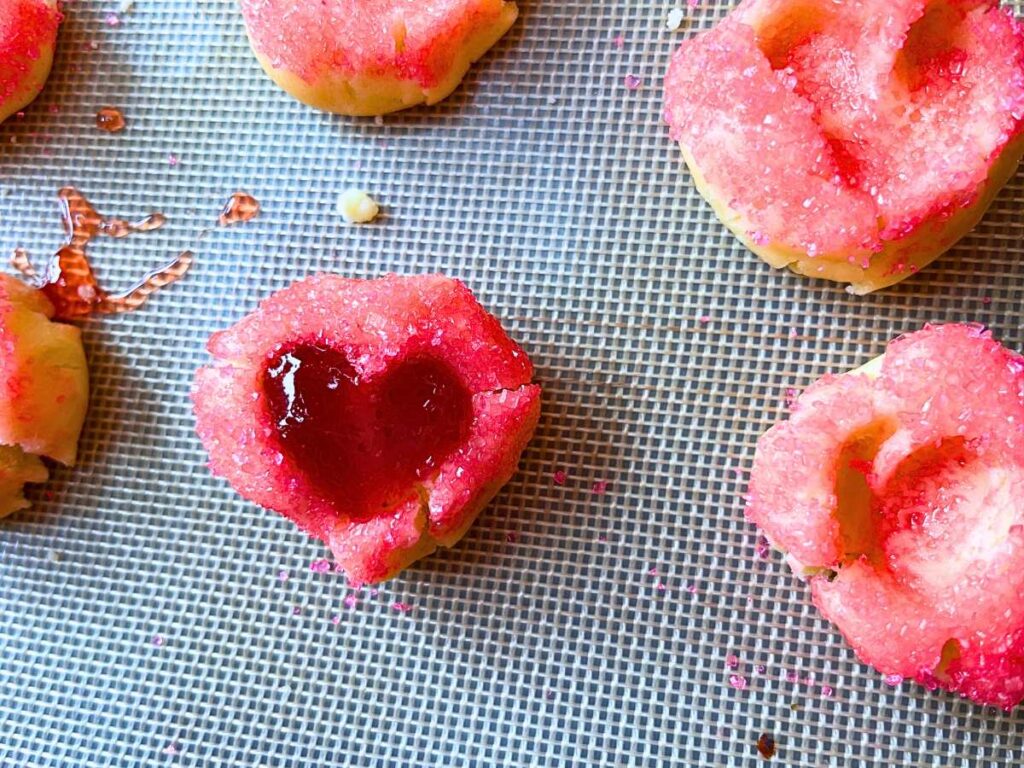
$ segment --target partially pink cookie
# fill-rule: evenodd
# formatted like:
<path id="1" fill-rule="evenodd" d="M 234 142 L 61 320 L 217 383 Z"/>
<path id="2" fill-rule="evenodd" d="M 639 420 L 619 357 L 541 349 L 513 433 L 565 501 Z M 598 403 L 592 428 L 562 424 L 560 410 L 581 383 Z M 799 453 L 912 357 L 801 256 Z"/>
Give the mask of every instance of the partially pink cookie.
<path id="1" fill-rule="evenodd" d="M 282 88 L 303 102 L 323 110 L 349 115 L 380 115 L 424 103 L 433 104 L 448 96 L 462 80 L 471 65 L 501 38 L 517 18 L 517 6 L 508 0 L 327 0 L 299 3 L 288 0 L 240 0 L 251 45 L 263 68 Z"/>

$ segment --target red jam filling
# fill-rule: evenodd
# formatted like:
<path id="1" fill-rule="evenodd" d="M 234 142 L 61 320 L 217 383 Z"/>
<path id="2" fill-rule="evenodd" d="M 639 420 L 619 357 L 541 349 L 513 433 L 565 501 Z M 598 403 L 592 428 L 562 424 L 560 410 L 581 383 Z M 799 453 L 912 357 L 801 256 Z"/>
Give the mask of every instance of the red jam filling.
<path id="1" fill-rule="evenodd" d="M 434 359 L 420 358 L 403 362 L 371 382 L 362 381 L 344 354 L 317 344 L 306 343 L 285 348 L 270 359 L 261 375 L 268 417 L 279 450 L 304 476 L 317 493 L 349 519 L 364 520 L 412 496 L 417 484 L 430 477 L 468 437 L 472 421 L 472 396 L 447 365 Z"/>

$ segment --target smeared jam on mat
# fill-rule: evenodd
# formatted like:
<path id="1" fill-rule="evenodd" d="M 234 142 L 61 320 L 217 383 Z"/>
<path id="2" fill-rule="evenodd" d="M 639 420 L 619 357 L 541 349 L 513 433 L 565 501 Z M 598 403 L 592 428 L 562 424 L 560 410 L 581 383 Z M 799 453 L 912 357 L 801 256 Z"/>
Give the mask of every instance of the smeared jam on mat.
<path id="1" fill-rule="evenodd" d="M 160 228 L 167 222 L 163 214 L 153 213 L 134 223 L 118 218 L 105 217 L 77 190 L 66 186 L 58 192 L 66 238 L 64 245 L 48 260 L 40 274 L 24 249 L 16 249 L 11 263 L 52 302 L 56 310 L 55 319 L 66 320 L 86 317 L 95 314 L 110 314 L 132 311 L 142 306 L 152 293 L 182 277 L 192 265 L 194 258 L 190 251 L 184 251 L 166 264 L 148 273 L 123 293 L 109 293 L 101 287 L 95 275 L 87 252 L 89 244 L 99 235 L 119 239 Z"/>

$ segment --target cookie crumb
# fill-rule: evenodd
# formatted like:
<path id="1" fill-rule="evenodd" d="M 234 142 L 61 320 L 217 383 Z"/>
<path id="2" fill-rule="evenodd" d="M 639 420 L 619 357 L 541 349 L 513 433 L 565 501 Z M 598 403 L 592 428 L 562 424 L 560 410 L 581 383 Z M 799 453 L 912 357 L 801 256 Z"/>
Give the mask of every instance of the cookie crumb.
<path id="1" fill-rule="evenodd" d="M 380 211 L 378 203 L 365 191 L 353 188 L 345 191 L 341 194 L 338 207 L 341 215 L 347 223 L 369 223 L 377 217 Z"/>

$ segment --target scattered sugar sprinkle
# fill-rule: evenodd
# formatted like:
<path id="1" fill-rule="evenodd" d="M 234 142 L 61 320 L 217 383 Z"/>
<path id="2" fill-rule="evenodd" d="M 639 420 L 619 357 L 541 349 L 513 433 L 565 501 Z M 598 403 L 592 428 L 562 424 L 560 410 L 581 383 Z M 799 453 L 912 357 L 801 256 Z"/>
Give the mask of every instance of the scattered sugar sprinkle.
<path id="1" fill-rule="evenodd" d="M 665 592 L 667 588 L 665 584 L 664 583 L 659 581 L 655 586 L 656 586 L 657 591 L 661 592 Z"/>
<path id="2" fill-rule="evenodd" d="M 157 634 L 151 638 L 151 644 L 155 647 L 162 647 L 165 642 L 164 638 L 161 635 Z"/>
<path id="3" fill-rule="evenodd" d="M 626 88 L 632 91 L 638 90 L 642 84 L 642 79 L 634 74 L 628 74 L 624 79 L 624 83 Z"/>
<path id="4" fill-rule="evenodd" d="M 592 493 L 596 495 L 604 495 L 607 491 L 610 482 L 603 480 L 598 480 L 593 483 L 592 488 Z"/>
<path id="5" fill-rule="evenodd" d="M 181 754 L 181 750 L 182 748 L 179 742 L 175 741 L 171 741 L 162 751 L 163 754 L 171 756 L 177 756 Z"/>
<path id="6" fill-rule="evenodd" d="M 755 670 L 757 673 L 762 675 L 766 673 L 767 669 L 765 665 L 761 664 L 759 664 L 755 666 Z"/>
<path id="7" fill-rule="evenodd" d="M 113 27 L 117 27 L 121 25 L 121 19 L 116 13 L 110 12 L 105 15 L 104 19 L 104 23 L 108 26 Z"/>
<path id="8" fill-rule="evenodd" d="M 688 593 L 693 594 L 697 594 L 698 588 L 696 584 L 688 584 L 685 588 Z"/>
<path id="9" fill-rule="evenodd" d="M 771 548 L 769 543 L 765 537 L 759 537 L 756 547 L 756 553 L 759 558 L 763 560 L 769 559 Z"/>
<path id="10" fill-rule="evenodd" d="M 826 684 L 821 686 L 821 696 L 824 698 L 830 698 L 834 695 L 834 690 L 832 686 Z"/>
<path id="11" fill-rule="evenodd" d="M 739 661 L 738 657 L 734 654 L 727 654 L 725 662 L 726 666 L 730 669 L 737 669 L 739 666 Z"/>
<path id="12" fill-rule="evenodd" d="M 167 157 L 169 166 L 173 168 L 179 166 L 179 159 L 175 154 L 171 153 Z"/>
<path id="13" fill-rule="evenodd" d="M 336 614 L 332 615 L 331 620 L 332 624 L 337 625 L 341 624 L 340 623 L 342 618 L 340 614 Z"/>
<path id="14" fill-rule="evenodd" d="M 299 606 L 294 606 L 292 610 L 292 614 L 296 616 L 301 615 L 302 611 L 301 607 Z"/>
<path id="15" fill-rule="evenodd" d="M 624 35 L 620 34 L 615 36 L 612 41 L 615 48 L 620 50 L 624 48 L 625 42 Z"/>
<path id="16" fill-rule="evenodd" d="M 518 539 L 518 535 L 516 531 L 508 531 L 505 538 L 508 543 L 516 543 Z"/>
<path id="17" fill-rule="evenodd" d="M 280 581 L 285 582 L 289 580 L 290 576 L 289 571 L 285 570 L 279 570 L 278 577 Z"/>
<path id="18" fill-rule="evenodd" d="M 553 480 L 556 485 L 560 486 L 564 486 L 567 479 L 567 473 L 562 470 L 556 470 L 553 474 Z"/>
<path id="19" fill-rule="evenodd" d="M 355 593 L 351 593 L 345 597 L 343 602 L 346 608 L 350 609 L 354 609 L 358 604 L 359 600 Z"/>
<path id="20" fill-rule="evenodd" d="M 394 602 L 391 607 L 396 612 L 403 614 L 407 614 L 414 610 L 412 606 L 406 603 L 402 602 Z"/>
<path id="21" fill-rule="evenodd" d="M 800 391 L 795 388 L 787 388 L 785 395 L 786 405 L 791 409 L 795 407 L 799 398 Z"/>
<path id="22" fill-rule="evenodd" d="M 741 691 L 747 689 L 747 681 L 744 676 L 737 674 L 731 674 L 728 679 L 729 681 L 729 685 L 733 688 Z"/>
<path id="23" fill-rule="evenodd" d="M 892 687 L 897 687 L 902 684 L 904 679 L 902 675 L 896 674 L 889 674 L 884 677 L 884 681 L 887 686 Z"/>
<path id="24" fill-rule="evenodd" d="M 331 570 L 331 562 L 325 558 L 321 558 L 310 562 L 309 570 L 315 573 L 329 573 Z"/>

